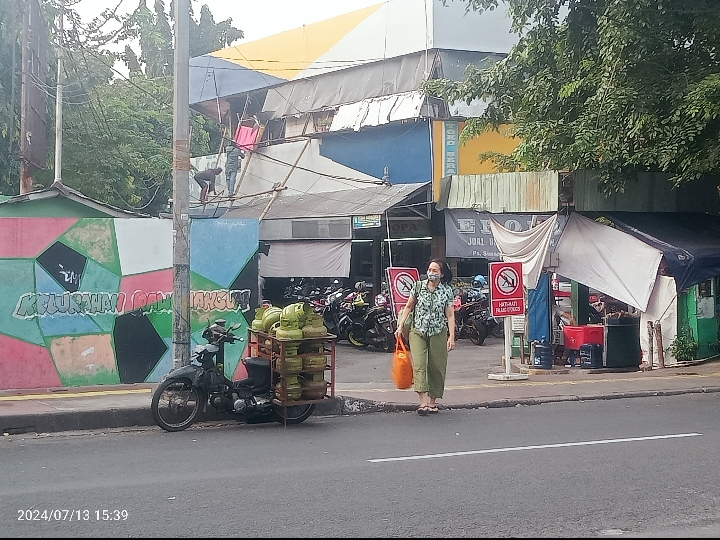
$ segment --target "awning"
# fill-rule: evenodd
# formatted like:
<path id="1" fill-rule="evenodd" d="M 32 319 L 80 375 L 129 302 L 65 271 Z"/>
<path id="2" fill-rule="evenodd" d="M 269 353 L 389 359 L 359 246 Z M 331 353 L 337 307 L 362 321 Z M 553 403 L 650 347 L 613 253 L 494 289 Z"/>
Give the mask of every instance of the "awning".
<path id="1" fill-rule="evenodd" d="M 565 277 L 586 285 L 645 312 L 656 280 L 658 267 L 662 256 L 661 251 L 630 235 L 587 218 L 577 213 L 571 213 L 555 251 L 558 255 L 559 262 L 556 269 L 557 273 Z"/>
<path id="2" fill-rule="evenodd" d="M 369 99 L 346 105 L 340 106 L 333 118 L 329 131 L 351 130 L 358 131 L 363 127 L 375 126 L 397 121 L 421 117 L 421 110 L 425 101 L 425 94 L 419 91 L 414 91 L 382 97 Z"/>
<path id="3" fill-rule="evenodd" d="M 705 213 L 654 213 L 609 212 L 601 214 L 608 219 L 619 229 L 662 251 L 675 282 L 678 291 L 720 275 L 720 218 Z"/>
<path id="4" fill-rule="evenodd" d="M 382 214 L 388 209 L 425 190 L 429 197 L 430 183 L 388 185 L 370 185 L 346 190 L 299 194 L 283 190 L 270 207 L 264 219 L 285 219 L 358 216 Z M 270 193 L 241 200 L 242 205 L 227 212 L 224 218 L 258 218 L 262 213 L 271 199 Z"/>
<path id="5" fill-rule="evenodd" d="M 259 263 L 259 274 L 263 277 L 299 277 L 330 278 L 349 277 L 350 269 L 351 241 L 316 241 L 271 242 L 268 255 L 261 255 Z"/>

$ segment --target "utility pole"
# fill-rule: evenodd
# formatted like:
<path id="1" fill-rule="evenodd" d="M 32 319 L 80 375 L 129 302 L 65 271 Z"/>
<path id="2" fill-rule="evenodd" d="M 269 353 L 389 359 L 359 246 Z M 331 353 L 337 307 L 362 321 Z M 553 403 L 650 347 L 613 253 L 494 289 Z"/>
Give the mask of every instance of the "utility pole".
<path id="1" fill-rule="evenodd" d="M 190 361 L 190 265 L 189 242 L 189 181 L 190 159 L 189 122 L 189 0 L 174 0 L 174 8 L 175 30 L 174 35 L 174 104 L 173 127 L 173 309 L 172 325 L 173 329 L 173 367 L 189 365 Z"/>
<path id="2" fill-rule="evenodd" d="M 63 93 L 63 81 L 64 39 L 64 26 L 65 0 L 60 0 L 60 8 L 58 24 L 58 34 L 56 92 L 55 142 L 54 183 L 62 183 L 61 167 L 62 165 L 62 134 L 63 128 L 62 117 L 63 109 L 62 105 Z"/>
<path id="3" fill-rule="evenodd" d="M 30 152 L 28 148 L 30 145 L 25 132 L 29 119 L 28 95 L 30 91 L 30 74 L 29 65 L 32 54 L 30 43 L 30 22 L 32 6 L 26 3 L 23 19 L 23 27 L 21 40 L 22 48 L 22 74 L 21 97 L 21 107 L 20 114 L 21 118 L 20 149 L 20 171 L 19 194 L 24 194 L 32 191 L 33 181 L 32 179 L 33 167 L 30 162 L 30 158 L 24 154 L 25 149 Z"/>

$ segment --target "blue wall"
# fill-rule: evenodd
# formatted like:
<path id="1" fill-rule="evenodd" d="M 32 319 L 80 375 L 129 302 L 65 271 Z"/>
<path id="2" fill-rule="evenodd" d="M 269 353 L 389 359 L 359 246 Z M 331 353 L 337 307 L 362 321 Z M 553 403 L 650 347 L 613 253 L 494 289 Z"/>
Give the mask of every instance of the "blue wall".
<path id="1" fill-rule="evenodd" d="M 345 132 L 337 134 L 329 134 L 323 137 L 320 149 L 321 155 L 349 167 L 377 178 L 382 178 L 384 167 L 388 167 L 390 182 L 394 184 L 420 183 L 430 181 L 432 177 L 432 166 L 429 122 L 421 119 L 405 123 L 398 123 L 363 129 L 358 132 Z"/>

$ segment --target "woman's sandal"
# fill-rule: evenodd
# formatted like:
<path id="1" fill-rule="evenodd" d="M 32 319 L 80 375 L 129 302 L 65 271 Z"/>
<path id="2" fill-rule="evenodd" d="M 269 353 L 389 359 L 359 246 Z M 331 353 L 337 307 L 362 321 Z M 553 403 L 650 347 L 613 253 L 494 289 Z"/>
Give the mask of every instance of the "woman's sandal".
<path id="1" fill-rule="evenodd" d="M 435 414 L 439 412 L 437 405 L 429 405 L 426 407 L 427 413 L 431 414 Z"/>
<path id="2" fill-rule="evenodd" d="M 427 407 L 425 406 L 419 406 L 417 410 L 417 414 L 423 416 L 427 416 L 429 413 L 429 411 Z"/>

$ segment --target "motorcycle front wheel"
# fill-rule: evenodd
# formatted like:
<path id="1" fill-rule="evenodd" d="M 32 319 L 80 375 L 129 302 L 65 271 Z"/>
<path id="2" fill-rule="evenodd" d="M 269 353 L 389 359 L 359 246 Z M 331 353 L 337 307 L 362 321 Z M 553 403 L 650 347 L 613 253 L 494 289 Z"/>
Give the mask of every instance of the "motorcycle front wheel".
<path id="1" fill-rule="evenodd" d="M 311 416 L 315 408 L 315 404 L 308 404 L 306 405 L 296 405 L 285 407 L 287 416 L 286 418 L 283 406 L 273 405 L 272 412 L 272 418 L 278 423 L 292 425 L 301 423 Z"/>
<path id="2" fill-rule="evenodd" d="M 154 392 L 151 404 L 151 411 L 154 419 L 158 426 L 169 432 L 181 431 L 191 426 L 194 422 L 200 410 L 203 399 L 201 392 L 186 379 L 168 379 L 160 384 Z"/>
<path id="3" fill-rule="evenodd" d="M 356 347 L 361 348 L 365 348 L 369 345 L 366 343 L 364 343 L 355 338 L 353 331 L 350 331 L 347 338 L 350 343 L 351 344 Z"/>

